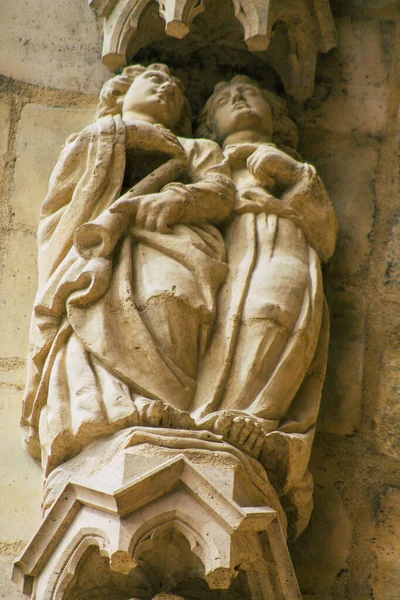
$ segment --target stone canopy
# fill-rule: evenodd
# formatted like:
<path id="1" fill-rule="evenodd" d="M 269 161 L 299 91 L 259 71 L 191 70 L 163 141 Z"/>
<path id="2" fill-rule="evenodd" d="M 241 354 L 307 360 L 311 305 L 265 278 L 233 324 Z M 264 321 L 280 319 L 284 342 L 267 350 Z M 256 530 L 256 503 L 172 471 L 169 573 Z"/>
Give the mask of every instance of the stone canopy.
<path id="1" fill-rule="evenodd" d="M 179 39 L 179 53 L 189 56 L 200 48 L 216 46 L 228 62 L 231 49 L 252 53 L 278 74 L 287 93 L 299 100 L 309 98 L 313 93 L 316 62 L 318 52 L 326 53 L 336 45 L 335 29 L 328 0 L 224 0 L 88 0 L 90 4 L 104 20 L 104 31 L 102 57 L 104 63 L 110 70 L 115 71 L 130 63 L 141 50 L 151 45 L 161 52 L 176 51 L 177 47 L 170 38 Z"/>

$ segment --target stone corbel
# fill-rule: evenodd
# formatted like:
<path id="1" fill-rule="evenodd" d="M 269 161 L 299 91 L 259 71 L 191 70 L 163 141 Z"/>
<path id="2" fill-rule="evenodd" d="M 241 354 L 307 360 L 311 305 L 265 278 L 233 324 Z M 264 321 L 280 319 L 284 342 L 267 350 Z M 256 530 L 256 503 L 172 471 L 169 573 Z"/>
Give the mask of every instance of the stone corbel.
<path id="1" fill-rule="evenodd" d="M 336 45 L 335 29 L 328 0 L 268 0 L 210 0 L 206 2 L 202 0 L 89 0 L 89 4 L 104 19 L 103 62 L 113 72 L 128 64 L 141 49 L 170 36 L 178 39 L 189 38 L 192 33 L 198 42 L 206 30 L 208 38 L 221 45 L 237 45 L 238 41 L 230 38 L 230 32 L 239 30 L 244 50 L 254 53 L 272 67 L 279 75 L 287 93 L 300 100 L 310 97 L 313 91 L 317 52 L 326 52 Z M 220 2 L 225 28 L 206 18 L 215 1 Z M 200 23 L 202 16 L 206 21 Z"/>
<path id="2" fill-rule="evenodd" d="M 174 429 L 174 436 L 150 430 L 134 428 L 126 433 L 119 434 L 113 442 L 103 441 L 103 448 L 97 451 L 94 447 L 84 452 L 82 466 L 87 463 L 89 472 L 65 482 L 39 528 L 15 564 L 13 578 L 31 600 L 69 600 L 76 597 L 77 589 L 86 599 L 107 600 L 107 582 L 112 581 L 118 597 L 143 597 L 137 591 L 155 580 L 151 573 L 165 572 L 169 589 L 184 584 L 186 577 L 197 577 L 198 585 L 204 580 L 207 590 L 230 590 L 236 579 L 246 579 L 246 599 L 251 600 L 274 597 L 286 600 L 300 600 L 301 596 L 287 548 L 281 512 L 267 503 L 262 504 L 259 483 L 255 486 L 248 477 L 254 471 L 242 454 L 208 433 L 200 432 L 196 438 Z M 180 559 L 171 567 L 170 563 L 159 565 L 156 557 L 180 552 Z M 105 588 L 99 591 L 97 584 L 86 590 L 81 589 L 82 579 L 95 580 Z M 200 448 L 175 450 L 164 444 L 186 446 L 189 440 Z M 100 470 L 93 472 L 93 466 L 101 454 L 105 461 Z M 158 578 L 157 583 L 161 590 L 148 590 L 146 597 L 163 590 L 163 581 Z M 143 468 L 150 460 L 155 466 L 143 473 Z M 75 460 L 70 463 L 71 472 L 76 471 Z M 107 449 L 116 450 L 120 449 L 114 457 Z M 171 536 L 175 536 L 177 543 L 171 545 Z M 204 597 L 198 590 L 194 597 Z"/>

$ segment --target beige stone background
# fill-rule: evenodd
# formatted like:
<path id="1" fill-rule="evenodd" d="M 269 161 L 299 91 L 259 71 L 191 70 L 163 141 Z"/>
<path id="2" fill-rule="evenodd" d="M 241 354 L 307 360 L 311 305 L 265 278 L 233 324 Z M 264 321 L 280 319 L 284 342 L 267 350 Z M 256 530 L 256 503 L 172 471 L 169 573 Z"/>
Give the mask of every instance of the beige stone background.
<path id="1" fill-rule="evenodd" d="M 308 529 L 290 549 L 305 600 L 400 600 L 400 428 L 400 318 L 400 262 L 399 258 L 400 212 L 399 144 L 400 140 L 400 6 L 398 0 L 331 0 L 340 42 L 337 49 L 319 57 L 314 97 L 303 105 L 291 102 L 291 113 L 300 127 L 302 156 L 316 165 L 335 204 L 341 227 L 337 252 L 325 271 L 326 290 L 331 310 L 330 360 L 311 466 L 315 481 L 315 510 Z M 14 0 L 1 8 L 0 30 L 0 384 L 0 599 L 15 600 L 26 598 L 10 581 L 11 564 L 40 521 L 41 470 L 22 448 L 19 419 L 24 381 L 30 313 L 36 287 L 36 229 L 40 205 L 46 193 L 48 179 L 66 136 L 90 123 L 100 85 L 110 75 L 100 62 L 101 28 L 85 0 Z"/>

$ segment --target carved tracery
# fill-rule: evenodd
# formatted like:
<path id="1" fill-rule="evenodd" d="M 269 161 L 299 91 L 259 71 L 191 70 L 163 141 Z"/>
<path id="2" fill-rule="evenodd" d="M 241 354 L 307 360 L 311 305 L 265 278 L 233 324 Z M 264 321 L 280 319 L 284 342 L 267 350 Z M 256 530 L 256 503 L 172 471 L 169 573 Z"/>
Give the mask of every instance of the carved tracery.
<path id="1" fill-rule="evenodd" d="M 214 39 L 214 43 L 228 48 L 233 45 L 256 54 L 274 69 L 280 76 L 287 92 L 300 100 L 312 95 L 317 52 L 326 52 L 336 45 L 335 32 L 328 0 L 229 0 L 89 0 L 89 4 L 104 18 L 103 63 L 111 70 L 117 70 L 130 62 L 140 50 L 169 36 L 181 39 L 187 37 L 188 48 L 206 44 L 210 38 Z M 222 20 L 215 19 L 216 11 Z"/>

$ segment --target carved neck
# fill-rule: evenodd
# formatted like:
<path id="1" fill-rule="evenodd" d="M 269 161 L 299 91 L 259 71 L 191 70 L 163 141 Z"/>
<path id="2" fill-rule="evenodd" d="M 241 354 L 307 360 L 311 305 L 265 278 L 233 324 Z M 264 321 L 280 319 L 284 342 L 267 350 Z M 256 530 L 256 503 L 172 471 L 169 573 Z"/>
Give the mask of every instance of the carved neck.
<path id="1" fill-rule="evenodd" d="M 272 143 L 272 136 L 267 134 L 263 132 L 257 132 L 253 130 L 246 130 L 244 131 L 234 132 L 226 137 L 222 144 L 223 149 L 228 146 L 233 145 L 244 143 Z"/>

